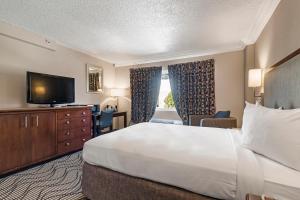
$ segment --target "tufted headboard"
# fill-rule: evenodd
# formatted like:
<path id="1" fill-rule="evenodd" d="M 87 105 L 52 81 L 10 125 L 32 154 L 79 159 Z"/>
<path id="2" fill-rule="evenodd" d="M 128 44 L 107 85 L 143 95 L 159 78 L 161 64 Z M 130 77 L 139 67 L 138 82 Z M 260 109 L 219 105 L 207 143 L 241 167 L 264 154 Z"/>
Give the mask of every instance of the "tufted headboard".
<path id="1" fill-rule="evenodd" d="M 264 106 L 274 108 L 282 107 L 286 109 L 300 108 L 300 48 L 270 68 L 271 70 L 265 74 L 264 87 Z"/>

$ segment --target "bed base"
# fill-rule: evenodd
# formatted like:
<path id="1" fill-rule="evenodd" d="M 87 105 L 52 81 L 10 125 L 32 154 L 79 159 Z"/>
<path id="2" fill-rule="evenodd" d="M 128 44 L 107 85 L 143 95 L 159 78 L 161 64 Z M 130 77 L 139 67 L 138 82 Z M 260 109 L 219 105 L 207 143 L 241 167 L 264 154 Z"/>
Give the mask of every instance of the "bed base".
<path id="1" fill-rule="evenodd" d="M 204 196 L 179 188 L 155 182 L 139 178 L 134 177 L 110 170 L 105 168 L 84 163 L 83 168 L 82 185 L 82 189 L 84 194 L 88 199 L 93 200 L 213 200 L 214 198 Z"/>

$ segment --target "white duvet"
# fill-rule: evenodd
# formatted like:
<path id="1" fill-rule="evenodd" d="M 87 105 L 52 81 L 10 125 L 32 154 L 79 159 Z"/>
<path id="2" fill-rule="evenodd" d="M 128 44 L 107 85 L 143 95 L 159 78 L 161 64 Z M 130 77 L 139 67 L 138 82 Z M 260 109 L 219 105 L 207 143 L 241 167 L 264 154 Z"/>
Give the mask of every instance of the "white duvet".
<path id="1" fill-rule="evenodd" d="M 257 161 L 251 152 L 242 150 L 236 147 L 234 137 L 236 130 L 212 128 L 207 128 L 155 123 L 142 123 L 112 133 L 95 138 L 85 143 L 83 153 L 83 159 L 90 164 L 105 167 L 125 174 L 175 186 L 197 193 L 220 199 L 243 199 L 246 192 L 251 192 L 259 193 L 262 185 L 260 172 Z M 239 164 L 239 160 L 244 161 Z"/>

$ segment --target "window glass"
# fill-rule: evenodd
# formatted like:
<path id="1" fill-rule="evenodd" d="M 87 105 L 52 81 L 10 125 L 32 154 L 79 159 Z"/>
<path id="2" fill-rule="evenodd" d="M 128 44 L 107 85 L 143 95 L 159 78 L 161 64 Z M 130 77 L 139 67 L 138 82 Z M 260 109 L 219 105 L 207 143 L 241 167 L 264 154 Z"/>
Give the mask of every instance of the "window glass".
<path id="1" fill-rule="evenodd" d="M 168 75 L 169 74 L 163 73 L 162 76 L 160 90 L 158 104 L 158 108 L 163 109 L 175 109 L 175 107 L 171 91 L 171 88 Z"/>

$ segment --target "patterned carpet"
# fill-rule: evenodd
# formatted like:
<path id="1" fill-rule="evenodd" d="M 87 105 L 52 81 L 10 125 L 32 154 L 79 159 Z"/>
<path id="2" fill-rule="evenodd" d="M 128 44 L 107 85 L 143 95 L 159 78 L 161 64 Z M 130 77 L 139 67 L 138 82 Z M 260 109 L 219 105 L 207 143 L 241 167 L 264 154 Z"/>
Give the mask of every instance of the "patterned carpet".
<path id="1" fill-rule="evenodd" d="M 85 199 L 81 191 L 82 163 L 83 165 L 82 156 L 82 152 L 76 152 L 76 153 L 69 155 L 63 157 L 38 166 L 15 174 L 9 176 L 4 178 L 0 179 L 0 199 L 11 200 L 74 200 Z"/>

